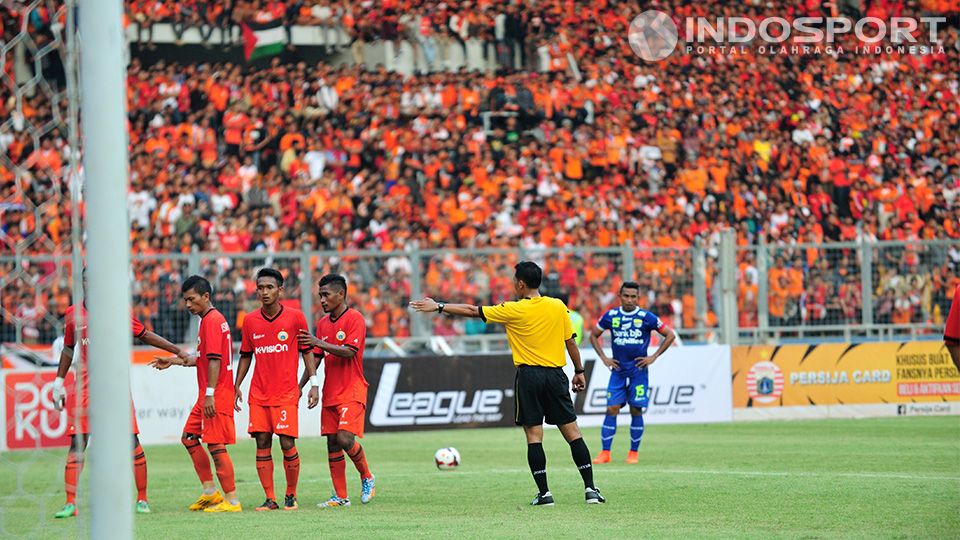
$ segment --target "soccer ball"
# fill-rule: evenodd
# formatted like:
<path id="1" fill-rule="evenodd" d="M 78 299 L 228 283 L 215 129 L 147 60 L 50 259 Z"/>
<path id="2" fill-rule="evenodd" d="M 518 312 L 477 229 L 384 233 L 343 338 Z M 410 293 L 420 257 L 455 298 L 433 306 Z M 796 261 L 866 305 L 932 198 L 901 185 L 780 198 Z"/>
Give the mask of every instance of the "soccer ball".
<path id="1" fill-rule="evenodd" d="M 438 469 L 443 470 L 452 470 L 459 466 L 461 459 L 459 452 L 454 447 L 445 447 L 437 450 L 435 454 L 435 462 Z"/>

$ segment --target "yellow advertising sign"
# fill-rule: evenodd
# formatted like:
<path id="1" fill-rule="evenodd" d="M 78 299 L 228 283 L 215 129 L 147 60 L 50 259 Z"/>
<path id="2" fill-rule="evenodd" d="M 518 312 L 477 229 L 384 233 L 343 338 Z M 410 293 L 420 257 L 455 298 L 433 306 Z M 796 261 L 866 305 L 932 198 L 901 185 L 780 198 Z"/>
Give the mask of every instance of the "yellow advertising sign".
<path id="1" fill-rule="evenodd" d="M 941 341 L 924 342 L 761 346 L 732 347 L 733 397 L 735 408 L 793 406 L 931 402 L 960 401 L 960 376 Z"/>

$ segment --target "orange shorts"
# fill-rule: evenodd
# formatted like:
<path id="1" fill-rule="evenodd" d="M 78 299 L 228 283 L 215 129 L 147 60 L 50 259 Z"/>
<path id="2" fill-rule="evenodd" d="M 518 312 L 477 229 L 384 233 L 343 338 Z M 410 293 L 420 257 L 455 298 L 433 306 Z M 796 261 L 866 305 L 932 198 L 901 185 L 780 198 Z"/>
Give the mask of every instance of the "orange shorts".
<path id="1" fill-rule="evenodd" d="M 67 414 L 68 425 L 67 434 L 71 436 L 79 434 L 84 435 L 89 435 L 88 401 L 84 400 L 78 415 L 75 399 L 68 398 L 65 407 Z M 139 430 L 134 407 L 132 401 L 131 402 L 132 434 L 139 435 Z"/>
<path id="2" fill-rule="evenodd" d="M 183 430 L 184 433 L 200 435 L 202 442 L 209 444 L 236 444 L 236 434 L 232 409 L 229 413 L 218 412 L 214 418 L 205 418 L 202 402 L 197 402 L 191 411 Z"/>
<path id="3" fill-rule="evenodd" d="M 248 433 L 270 433 L 297 438 L 299 430 L 298 417 L 298 404 L 278 406 L 271 406 L 251 404 L 250 407 Z"/>
<path id="4" fill-rule="evenodd" d="M 321 414 L 321 435 L 328 435 L 335 434 L 340 430 L 348 431 L 361 438 L 364 434 L 365 410 L 365 404 L 358 402 L 347 402 L 336 406 L 323 407 Z"/>

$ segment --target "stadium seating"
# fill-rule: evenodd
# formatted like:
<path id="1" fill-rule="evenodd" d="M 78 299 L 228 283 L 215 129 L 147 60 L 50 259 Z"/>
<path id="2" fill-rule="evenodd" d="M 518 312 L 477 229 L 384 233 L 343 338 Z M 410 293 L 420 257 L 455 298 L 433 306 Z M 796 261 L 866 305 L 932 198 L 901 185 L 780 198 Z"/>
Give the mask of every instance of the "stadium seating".
<path id="1" fill-rule="evenodd" d="M 849 248 L 791 249 L 792 244 L 960 238 L 960 171 L 957 16 L 948 3 L 920 1 L 920 9 L 950 16 L 951 25 L 942 30 L 944 53 L 820 56 L 812 63 L 802 55 L 675 54 L 661 63 L 644 63 L 628 48 L 625 13 L 639 12 L 639 3 L 552 1 L 518 9 L 505 2 L 314 1 L 306 2 L 235 2 L 233 11 L 219 11 L 222 2 L 128 1 L 131 22 L 220 27 L 249 18 L 341 27 L 359 40 L 409 40 L 443 50 L 473 38 L 490 44 L 504 67 L 491 72 L 436 71 L 403 78 L 382 69 L 275 61 L 266 69 L 223 63 L 146 65 L 134 57 L 128 70 L 131 241 L 135 255 L 152 257 L 164 253 L 219 252 L 226 255 L 203 263 L 235 317 L 250 308 L 252 267 L 277 251 L 450 249 L 449 255 L 428 256 L 422 269 L 428 293 L 486 303 L 510 293 L 502 275 L 515 256 L 469 257 L 453 248 L 595 246 L 616 251 L 628 241 L 651 306 L 683 328 L 694 326 L 690 248 L 699 240 L 712 258 L 722 229 L 736 229 L 741 271 L 741 326 L 755 326 L 756 245 L 772 246 L 769 316 L 776 325 L 857 322 L 861 295 L 875 294 L 878 322 L 922 322 L 943 313 L 960 272 L 960 256 L 953 249 L 935 254 L 891 246 L 877 250 L 875 291 L 859 291 L 860 264 Z M 62 119 L 62 68 L 53 63 L 25 63 L 37 73 L 18 74 L 10 60 L 0 98 L 0 190 L 0 254 L 65 253 L 70 236 L 68 144 Z M 358 285 L 354 299 L 371 316 L 372 336 L 408 333 L 409 264 L 386 255 L 371 267 L 358 258 L 310 260 L 318 268 L 346 271 Z M 9 334 L 13 315 L 33 322 L 25 341 L 49 341 L 69 298 L 64 268 L 52 263 L 27 264 L 3 291 L 4 332 Z M 588 321 L 609 305 L 621 278 L 619 255 L 583 255 L 552 258 L 550 270 Z M 134 269 L 137 311 L 142 320 L 182 333 L 187 319 L 177 305 L 176 281 L 187 269 L 185 261 L 140 260 Z M 26 16 L 35 36 L 27 57 L 59 39 L 58 16 L 40 9 Z M 724 3 L 661 1 L 658 8 L 678 15 L 717 12 Z M 900 1 L 864 2 L 866 13 L 914 15 Z M 25 76 L 45 81 L 34 95 L 15 95 L 9 82 Z M 10 40 L 25 14 L 0 7 L 5 40 Z M 809 14 L 819 2 L 778 2 L 789 16 Z M 262 252 L 262 259 L 232 260 L 230 254 Z M 300 260 L 283 266 L 296 279 Z M 437 327 L 436 333 L 468 331 L 462 327 Z M 579 81 L 567 62 L 575 58 Z M 298 282 L 287 296 L 299 297 Z"/>

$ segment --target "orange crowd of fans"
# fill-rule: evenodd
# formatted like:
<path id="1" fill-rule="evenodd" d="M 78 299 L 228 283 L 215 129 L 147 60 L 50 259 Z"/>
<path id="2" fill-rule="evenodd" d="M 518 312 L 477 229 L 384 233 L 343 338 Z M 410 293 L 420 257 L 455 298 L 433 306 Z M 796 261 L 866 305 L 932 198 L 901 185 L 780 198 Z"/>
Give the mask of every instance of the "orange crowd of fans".
<path id="1" fill-rule="evenodd" d="M 740 325 L 758 325 L 758 244 L 769 245 L 767 310 L 772 325 L 859 323 L 863 294 L 873 295 L 876 322 L 929 322 L 941 316 L 957 279 L 960 257 L 952 246 L 911 251 L 909 242 L 960 238 L 960 106 L 958 33 L 955 23 L 943 26 L 930 54 L 769 55 L 680 52 L 659 63 L 644 63 L 628 47 L 624 3 L 556 1 L 517 9 L 500 2 L 477 2 L 485 10 L 511 10 L 525 27 L 545 25 L 535 44 L 562 34 L 579 67 L 579 80 L 565 65 L 546 71 L 436 72 L 405 77 L 381 69 L 274 61 L 266 70 L 228 63 L 144 64 L 134 58 L 128 69 L 131 243 L 135 257 L 208 251 L 225 254 L 207 268 L 232 294 L 238 318 L 250 308 L 252 262 L 230 262 L 230 254 L 278 252 L 376 250 L 382 258 L 311 258 L 312 269 L 345 271 L 376 336 L 409 333 L 410 261 L 399 254 L 414 249 L 441 249 L 447 254 L 425 255 L 421 264 L 423 290 L 438 297 L 485 302 L 506 298 L 513 255 L 467 255 L 454 249 L 521 248 L 534 256 L 550 248 L 581 246 L 608 248 L 599 254 L 542 255 L 561 290 L 590 321 L 613 303 L 628 253 L 653 307 L 681 328 L 715 324 L 717 249 L 721 231 L 733 227 L 738 243 Z M 71 229 L 69 187 L 83 176 L 67 174 L 69 146 L 62 122 L 63 96 L 47 89 L 23 96 L 3 84 L 0 94 L 0 155 L 0 253 L 66 253 Z M 31 338 L 40 339 L 45 320 L 54 320 L 66 305 L 67 281 L 60 266 L 39 263 L 3 271 L 10 276 L 4 295 L 5 326 L 14 317 L 35 321 Z M 175 297 L 163 299 L 186 263 L 148 259 L 135 264 L 138 313 L 156 327 L 177 311 Z M 859 252 L 851 247 L 825 249 L 819 243 L 889 240 L 908 244 L 875 248 L 873 291 L 861 291 Z M 707 254 L 707 319 L 699 320 L 693 296 L 692 247 L 698 242 Z M 247 17 L 264 10 L 306 16 L 312 2 L 224 2 Z M 723 3 L 666 1 L 657 8 L 680 16 L 734 11 Z M 133 16 L 201 5 L 205 2 L 130 2 Z M 868 14 L 910 14 L 901 1 L 866 2 Z M 820 9 L 817 2 L 778 2 L 792 17 Z M 922 2 L 919 9 L 951 15 L 956 9 L 950 2 Z M 399 13 L 407 2 L 377 2 L 379 14 Z M 412 2 L 410 6 L 434 18 L 440 4 Z M 19 29 L 9 22 L 24 14 L 5 13 L 4 39 Z M 469 10 L 468 2 L 447 2 L 443 13 Z M 300 262 L 275 262 L 296 279 Z M 315 4 L 336 5 L 342 16 L 355 7 L 322 1 Z M 468 332 L 474 329 L 437 327 L 436 332 Z M 761 13 L 759 6 L 745 5 L 749 17 Z"/>

